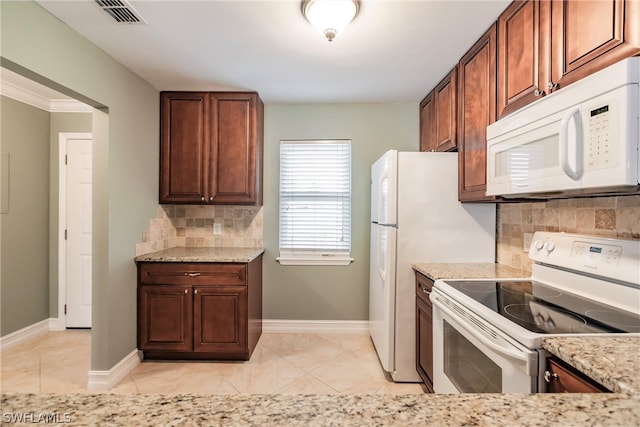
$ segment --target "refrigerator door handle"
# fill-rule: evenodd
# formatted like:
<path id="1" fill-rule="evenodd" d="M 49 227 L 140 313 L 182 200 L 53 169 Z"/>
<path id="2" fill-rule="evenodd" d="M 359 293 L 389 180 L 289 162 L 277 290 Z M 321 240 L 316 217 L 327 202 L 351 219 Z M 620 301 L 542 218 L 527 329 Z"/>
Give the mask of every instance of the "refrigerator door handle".
<path id="1" fill-rule="evenodd" d="M 387 238 L 383 239 L 383 233 L 386 233 L 386 229 L 380 227 L 377 236 L 377 266 L 377 270 L 379 275 L 384 282 L 386 282 L 386 269 L 384 256 L 383 251 L 386 253 L 386 239 Z"/>
<path id="2" fill-rule="evenodd" d="M 388 168 L 385 168 L 382 172 L 379 178 L 377 188 L 378 194 L 377 201 L 378 199 L 377 214 L 378 221 L 381 225 L 387 223 L 388 217 L 388 212 L 385 210 L 388 205 L 387 199 L 388 197 Z"/>

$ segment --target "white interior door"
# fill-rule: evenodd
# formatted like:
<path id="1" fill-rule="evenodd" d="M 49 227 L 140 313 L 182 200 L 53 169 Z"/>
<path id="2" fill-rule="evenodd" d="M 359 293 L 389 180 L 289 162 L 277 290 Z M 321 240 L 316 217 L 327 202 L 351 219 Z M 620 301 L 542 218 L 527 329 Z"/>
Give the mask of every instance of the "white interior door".
<path id="1" fill-rule="evenodd" d="M 67 198 L 66 221 L 66 327 L 77 328 L 91 328 L 92 256 L 92 139 L 67 139 L 67 177 L 66 192 Z"/>

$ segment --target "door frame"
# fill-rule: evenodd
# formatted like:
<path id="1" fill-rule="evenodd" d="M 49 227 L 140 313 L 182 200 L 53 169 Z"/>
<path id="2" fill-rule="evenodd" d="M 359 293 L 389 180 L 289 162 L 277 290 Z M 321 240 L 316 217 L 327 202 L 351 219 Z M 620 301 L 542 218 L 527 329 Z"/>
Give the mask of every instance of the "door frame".
<path id="1" fill-rule="evenodd" d="M 58 160 L 58 261 L 58 324 L 56 330 L 66 330 L 66 317 L 64 312 L 64 308 L 66 303 L 66 245 L 64 235 L 66 226 L 67 200 L 67 190 L 66 192 L 67 178 L 65 160 L 67 153 L 67 141 L 70 139 L 89 139 L 93 140 L 93 133 L 89 132 L 60 132 L 58 140 L 58 151 L 59 155 Z"/>

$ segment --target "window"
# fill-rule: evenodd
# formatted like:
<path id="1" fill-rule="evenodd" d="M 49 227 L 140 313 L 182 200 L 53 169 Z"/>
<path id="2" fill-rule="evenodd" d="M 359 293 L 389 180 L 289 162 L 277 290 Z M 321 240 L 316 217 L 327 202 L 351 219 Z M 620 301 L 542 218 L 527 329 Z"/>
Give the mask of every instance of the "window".
<path id="1" fill-rule="evenodd" d="M 280 141 L 280 186 L 279 236 L 280 255 L 277 260 L 284 265 L 348 265 L 351 261 L 351 140 L 321 140 L 297 141 Z"/>

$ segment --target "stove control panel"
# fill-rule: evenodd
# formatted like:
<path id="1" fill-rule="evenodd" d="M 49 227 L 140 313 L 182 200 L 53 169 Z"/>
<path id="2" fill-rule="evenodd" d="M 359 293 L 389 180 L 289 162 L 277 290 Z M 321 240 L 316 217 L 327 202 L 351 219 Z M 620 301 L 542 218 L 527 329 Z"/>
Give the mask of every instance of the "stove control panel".
<path id="1" fill-rule="evenodd" d="M 570 256 L 573 258 L 578 258 L 587 263 L 613 264 L 617 265 L 622 257 L 622 247 L 620 246 L 597 244 L 589 242 L 576 241 L 573 244 Z"/>
<path id="2" fill-rule="evenodd" d="M 529 257 L 535 262 L 588 273 L 594 275 L 615 279 L 640 286 L 640 240 L 615 239 L 576 234 L 547 232 L 535 232 L 529 252 Z"/>

